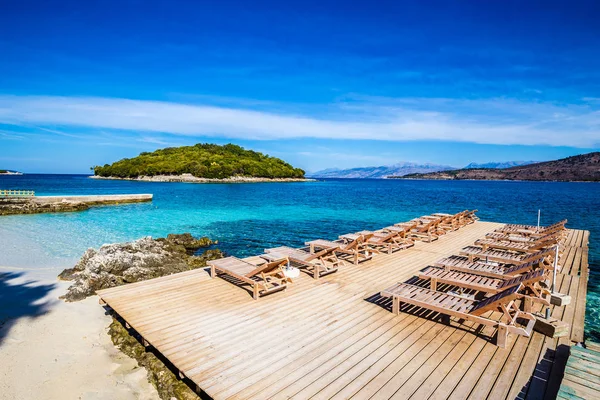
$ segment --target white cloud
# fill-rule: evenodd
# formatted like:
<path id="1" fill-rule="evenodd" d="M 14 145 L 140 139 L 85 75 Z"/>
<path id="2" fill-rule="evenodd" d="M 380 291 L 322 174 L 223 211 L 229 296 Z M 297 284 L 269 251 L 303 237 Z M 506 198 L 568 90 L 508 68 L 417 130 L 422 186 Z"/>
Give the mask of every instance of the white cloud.
<path id="1" fill-rule="evenodd" d="M 558 105 L 546 103 L 527 103 L 503 99 L 474 100 L 434 99 L 369 99 L 327 107 L 328 113 L 317 112 L 300 115 L 283 111 L 253 110 L 240 106 L 234 107 L 106 98 L 79 97 L 25 96 L 0 95 L 0 123 L 26 126 L 31 124 L 109 129 L 142 132 L 165 132 L 179 135 L 264 140 L 308 137 L 312 138 L 378 140 L 393 141 L 438 140 L 493 144 L 510 144 L 597 147 L 600 141 L 600 113 L 592 103 L 580 105 Z"/>

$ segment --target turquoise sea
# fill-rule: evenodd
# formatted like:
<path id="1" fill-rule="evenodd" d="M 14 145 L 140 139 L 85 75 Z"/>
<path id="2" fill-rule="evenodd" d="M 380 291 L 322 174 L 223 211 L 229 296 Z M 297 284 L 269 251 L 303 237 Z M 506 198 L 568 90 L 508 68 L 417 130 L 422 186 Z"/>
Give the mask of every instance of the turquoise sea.
<path id="1" fill-rule="evenodd" d="M 283 245 L 299 246 L 308 240 L 318 238 L 336 238 L 339 234 L 380 227 L 434 212 L 457 212 L 466 209 L 478 209 L 481 220 L 511 223 L 536 224 L 538 208 L 542 213 L 542 224 L 548 224 L 564 218 L 569 220 L 567 227 L 590 230 L 590 276 L 586 328 L 587 334 L 596 340 L 600 340 L 600 183 L 442 181 L 366 180 L 331 180 L 296 183 L 208 184 L 163 183 L 95 180 L 83 175 L 32 175 L 0 176 L 0 189 L 33 189 L 40 195 L 143 193 L 154 193 L 153 203 L 97 207 L 84 212 L 11 216 L 0 218 L 0 237 L 22 238 L 31 243 L 22 252 L 35 250 L 43 253 L 44 259 L 71 264 L 89 247 L 97 247 L 105 243 L 131 240 L 146 236 L 160 237 L 172 233 L 190 232 L 197 236 L 208 236 L 219 241 L 218 247 L 230 254 L 244 256 L 261 253 L 263 248 Z M 0 266 L 15 261 L 4 259 L 0 250 Z"/>

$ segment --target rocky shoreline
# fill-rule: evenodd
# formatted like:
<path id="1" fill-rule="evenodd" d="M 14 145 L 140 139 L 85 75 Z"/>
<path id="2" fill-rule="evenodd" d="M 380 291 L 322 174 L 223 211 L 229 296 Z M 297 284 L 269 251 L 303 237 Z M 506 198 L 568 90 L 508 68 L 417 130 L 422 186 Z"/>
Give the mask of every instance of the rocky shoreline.
<path id="1" fill-rule="evenodd" d="M 155 239 L 147 237 L 130 242 L 122 243 L 106 244 L 97 249 L 88 249 L 74 267 L 63 270 L 58 276 L 59 279 L 73 282 L 62 299 L 69 301 L 78 301 L 93 295 L 99 290 L 154 278 L 194 269 L 206 267 L 206 261 L 223 257 L 219 249 L 208 249 L 200 255 L 193 255 L 199 249 L 211 246 L 214 242 L 207 238 L 195 239 L 188 233 L 183 234 L 171 234 L 164 238 Z"/>
<path id="2" fill-rule="evenodd" d="M 79 301 L 95 294 L 98 290 L 154 278 L 188 270 L 206 267 L 206 261 L 223 257 L 222 251 L 215 249 L 207 249 L 200 255 L 194 255 L 200 248 L 207 248 L 217 243 L 206 237 L 197 239 L 187 232 L 183 234 L 171 234 L 164 238 L 155 239 L 148 237 L 125 243 L 106 244 L 97 249 L 88 249 L 77 264 L 72 268 L 66 269 L 59 274 L 59 279 L 73 282 L 61 299 L 70 302 Z M 199 399 L 198 395 L 169 367 L 170 364 L 150 348 L 146 347 L 138 334 L 113 315 L 113 319 L 108 329 L 108 333 L 114 345 L 125 354 L 135 360 L 139 366 L 145 368 L 148 380 L 156 389 L 160 398 L 166 400 L 176 399 L 185 400 Z"/>
<path id="3" fill-rule="evenodd" d="M 191 174 L 184 174 L 180 175 L 165 175 L 145 176 L 141 176 L 133 178 L 107 177 L 94 175 L 89 177 L 93 179 L 118 180 L 140 181 L 147 182 L 168 182 L 191 183 L 267 183 L 271 182 L 275 183 L 290 182 L 307 182 L 316 181 L 315 179 L 303 178 L 271 178 L 249 177 L 239 176 L 222 179 L 200 178 L 196 177 Z"/>
<path id="4" fill-rule="evenodd" d="M 10 215 L 25 214 L 53 213 L 58 212 L 70 212 L 83 211 L 90 208 L 87 204 L 80 202 L 75 202 L 65 201 L 49 203 L 39 203 L 32 201 L 29 199 L 0 199 L 0 216 Z"/>

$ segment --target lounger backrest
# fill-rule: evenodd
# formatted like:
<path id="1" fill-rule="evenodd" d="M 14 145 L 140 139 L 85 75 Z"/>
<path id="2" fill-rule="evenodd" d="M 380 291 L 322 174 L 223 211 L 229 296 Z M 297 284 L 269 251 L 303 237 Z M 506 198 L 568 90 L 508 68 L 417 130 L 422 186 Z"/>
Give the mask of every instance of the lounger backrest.
<path id="1" fill-rule="evenodd" d="M 567 222 L 568 222 L 567 219 L 565 219 L 548 226 L 541 229 L 540 228 L 540 232 L 543 232 L 550 231 L 557 228 L 562 229 L 563 229 Z"/>
<path id="2" fill-rule="evenodd" d="M 537 260 L 543 258 L 544 258 L 549 255 L 554 254 L 555 250 L 554 247 L 552 247 L 533 253 L 529 254 L 529 255 L 528 259 L 533 260 Z"/>
<path id="3" fill-rule="evenodd" d="M 303 261 L 308 262 L 315 260 L 328 255 L 331 254 L 335 254 L 335 253 L 338 248 L 336 247 L 334 248 L 326 248 L 312 254 L 310 254 L 306 257 L 305 258 L 304 256 Z M 290 257 L 294 257 L 294 255 L 290 255 Z"/>
<path id="4" fill-rule="evenodd" d="M 516 273 L 527 270 L 531 269 L 536 265 L 543 261 L 543 258 L 540 258 L 533 261 L 528 262 L 519 264 L 517 264 L 505 270 L 505 274 L 510 275 L 516 274 Z"/>
<path id="5" fill-rule="evenodd" d="M 506 305 L 507 304 L 518 297 L 518 293 L 522 286 L 523 285 L 519 284 L 494 295 L 483 300 L 475 304 L 469 311 L 470 314 L 476 315 L 480 315 L 486 312 L 491 310 L 495 310 L 499 309 L 502 304 Z"/>
<path id="6" fill-rule="evenodd" d="M 340 245 L 340 249 L 345 250 L 351 250 L 356 249 L 359 245 L 363 243 L 365 239 L 365 235 L 359 235 L 359 237 L 345 244 Z"/>
<path id="7" fill-rule="evenodd" d="M 387 233 L 386 232 L 385 236 L 378 236 L 371 238 L 372 240 L 380 243 L 384 243 L 387 242 L 393 238 L 397 236 L 401 233 L 397 232 L 391 231 Z"/>
<path id="8" fill-rule="evenodd" d="M 270 272 L 273 270 L 281 267 L 283 263 L 282 260 L 287 262 L 288 261 L 285 259 L 274 261 L 268 262 L 259 266 L 252 271 L 244 275 L 249 278 L 250 278 L 260 274 L 261 273 L 265 273 Z M 239 260 L 242 261 L 244 260 Z"/>
<path id="9" fill-rule="evenodd" d="M 424 225 L 419 227 L 418 225 L 415 229 L 420 232 L 427 232 L 438 222 L 435 220 L 431 220 L 431 221 Z"/>
<path id="10" fill-rule="evenodd" d="M 538 269 L 538 270 L 530 272 L 524 275 L 518 276 L 514 278 L 506 280 L 497 288 L 499 289 L 504 289 L 523 284 L 528 284 L 538 282 L 544 280 L 545 276 L 545 271 L 542 269 Z"/>

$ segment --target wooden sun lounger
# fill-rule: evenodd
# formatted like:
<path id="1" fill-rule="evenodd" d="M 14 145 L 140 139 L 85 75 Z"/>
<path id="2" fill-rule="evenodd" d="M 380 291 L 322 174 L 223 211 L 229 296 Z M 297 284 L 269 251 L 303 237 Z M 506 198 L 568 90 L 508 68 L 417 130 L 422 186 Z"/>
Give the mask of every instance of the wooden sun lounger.
<path id="1" fill-rule="evenodd" d="M 507 224 L 500 228 L 496 229 L 496 232 L 512 233 L 516 233 L 524 235 L 537 235 L 541 234 L 543 235 L 557 231 L 565 230 L 565 225 L 569 221 L 565 219 L 548 226 L 542 226 L 538 227 L 534 225 L 529 225 Z"/>
<path id="2" fill-rule="evenodd" d="M 399 283 L 381 292 L 381 297 L 392 297 L 392 313 L 399 314 L 403 303 L 409 304 L 439 313 L 451 317 L 497 328 L 496 343 L 501 348 L 506 348 L 509 332 L 529 337 L 535 323 L 535 318 L 532 314 L 520 311 L 514 302 L 523 296 L 518 293 L 522 286 L 515 286 L 485 299 L 480 301 L 476 301 L 445 293 L 438 292 L 428 289 L 404 283 Z M 503 314 L 500 321 L 481 316 L 489 311 L 497 311 Z M 521 320 L 528 320 L 527 325 L 517 326 Z"/>
<path id="3" fill-rule="evenodd" d="M 465 222 L 465 224 L 471 224 L 479 220 L 480 218 L 475 213 L 479 211 L 476 209 L 474 210 L 468 211 L 464 214 L 463 218 Z"/>
<path id="4" fill-rule="evenodd" d="M 484 259 L 487 261 L 494 261 L 509 264 L 518 264 L 530 262 L 538 259 L 542 257 L 547 257 L 554 254 L 554 249 L 551 248 L 530 253 L 520 253 L 503 250 L 499 250 L 491 249 L 485 250 L 481 247 L 475 246 L 467 246 L 460 251 L 460 255 L 466 255 L 469 259 L 470 262 L 479 259 Z"/>
<path id="5" fill-rule="evenodd" d="M 430 290 L 437 290 L 437 284 L 445 284 L 455 286 L 462 290 L 466 289 L 489 294 L 496 294 L 512 287 L 521 285 L 522 289 L 526 295 L 524 298 L 525 304 L 525 311 L 530 312 L 533 301 L 546 305 L 550 305 L 548 298 L 551 292 L 544 288 L 540 287 L 540 283 L 548 278 L 546 269 L 539 269 L 508 279 L 492 278 L 474 274 L 448 270 L 436 267 L 428 267 L 419 273 L 418 278 L 426 280 L 430 280 Z"/>
<path id="6" fill-rule="evenodd" d="M 343 261 L 339 260 L 335 253 L 337 248 L 327 248 L 317 252 L 312 253 L 299 249 L 284 246 L 275 248 L 265 249 L 265 255 L 269 258 L 288 258 L 292 262 L 304 267 L 312 270 L 312 274 L 315 279 L 318 279 L 323 276 L 337 271 L 339 266 L 343 265 Z"/>
<path id="7" fill-rule="evenodd" d="M 435 221 L 436 231 L 437 235 L 442 235 L 448 232 L 458 230 L 460 227 L 458 221 L 454 215 L 445 215 L 434 214 L 421 217 L 420 220 Z"/>
<path id="8" fill-rule="evenodd" d="M 252 287 L 253 297 L 256 301 L 260 296 L 286 289 L 288 281 L 283 272 L 283 267 L 287 265 L 288 259 L 283 259 L 265 263 L 261 265 L 256 265 L 236 257 L 227 257 L 219 259 L 207 261 L 207 265 L 211 268 L 210 276 L 213 278 L 221 273 L 235 278 Z"/>
<path id="9" fill-rule="evenodd" d="M 306 242 L 306 245 L 310 246 L 310 253 L 315 253 L 319 249 L 330 249 L 334 248 L 337 254 L 343 254 L 352 256 L 353 262 L 356 266 L 361 261 L 370 260 L 377 251 L 368 247 L 365 243 L 365 238 L 361 235 L 357 235 L 354 239 L 346 242 L 340 241 L 332 241 L 320 239 Z M 356 234 L 350 234 L 341 236 L 349 237 Z"/>
<path id="10" fill-rule="evenodd" d="M 413 238 L 429 243 L 433 241 L 438 240 L 439 236 L 439 230 L 438 225 L 440 221 L 438 220 L 431 220 L 415 227 L 409 231 L 408 235 Z"/>
<path id="11" fill-rule="evenodd" d="M 562 233 L 559 231 L 542 236 L 525 236 L 517 234 L 511 233 L 495 232 L 491 232 L 486 234 L 486 238 L 491 239 L 498 241 L 506 241 L 520 243 L 524 243 L 533 244 L 551 238 L 555 238 L 558 242 L 562 237 Z"/>
<path id="12" fill-rule="evenodd" d="M 409 222 L 405 223 L 398 223 L 398 224 L 382 228 L 381 230 L 385 232 L 394 232 L 398 234 L 401 238 L 407 238 L 407 236 L 411 229 L 415 228 L 416 227 L 416 223 L 412 223 Z"/>
<path id="13" fill-rule="evenodd" d="M 471 211 L 466 210 L 455 214 L 439 213 L 430 214 L 433 216 L 442 217 L 446 218 L 439 225 L 441 228 L 449 231 L 458 229 L 468 224 L 473 222 L 473 218 L 467 219 L 467 217 Z"/>
<path id="14" fill-rule="evenodd" d="M 470 261 L 468 257 L 454 255 L 439 260 L 434 263 L 435 266 L 444 268 L 444 269 L 476 274 L 493 278 L 508 279 L 533 270 L 537 268 L 544 268 L 549 269 L 545 264 L 545 259 L 543 256 L 533 261 L 511 265 L 512 264 L 503 264 L 495 262 Z"/>
<path id="15" fill-rule="evenodd" d="M 474 244 L 481 247 L 484 249 L 482 250 L 493 249 L 500 249 L 526 253 L 529 252 L 535 252 L 541 249 L 556 245 L 559 239 L 557 236 L 550 234 L 536 240 L 532 240 L 527 242 L 518 242 L 498 240 L 489 238 L 483 239 L 478 239 Z"/>
<path id="16" fill-rule="evenodd" d="M 414 242 L 410 239 L 403 237 L 400 232 L 394 232 L 393 230 L 388 232 L 380 231 L 365 231 L 357 232 L 357 234 L 362 235 L 369 238 L 365 242 L 369 247 L 378 251 L 384 251 L 391 255 L 395 251 L 403 250 L 414 246 Z"/>

